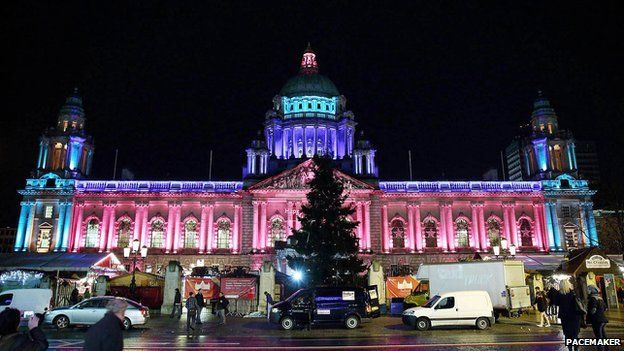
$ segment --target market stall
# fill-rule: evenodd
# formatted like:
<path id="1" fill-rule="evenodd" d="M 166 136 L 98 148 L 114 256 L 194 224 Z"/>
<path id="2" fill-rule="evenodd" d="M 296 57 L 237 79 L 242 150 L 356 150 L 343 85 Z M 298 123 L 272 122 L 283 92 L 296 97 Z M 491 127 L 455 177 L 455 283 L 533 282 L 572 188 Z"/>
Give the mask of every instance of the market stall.
<path id="1" fill-rule="evenodd" d="M 160 308 L 163 302 L 163 292 L 165 281 L 163 277 L 149 273 L 139 272 L 135 272 L 136 294 L 136 299 L 143 305 L 153 309 Z M 109 288 L 112 295 L 131 298 L 130 286 L 132 279 L 132 274 L 124 274 L 110 280 L 109 284 Z"/>

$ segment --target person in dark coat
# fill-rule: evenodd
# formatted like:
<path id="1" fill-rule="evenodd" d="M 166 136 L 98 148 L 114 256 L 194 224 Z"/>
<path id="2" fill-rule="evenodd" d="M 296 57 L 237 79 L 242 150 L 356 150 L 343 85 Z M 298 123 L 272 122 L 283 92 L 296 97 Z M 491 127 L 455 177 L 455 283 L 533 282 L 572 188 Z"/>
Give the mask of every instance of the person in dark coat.
<path id="1" fill-rule="evenodd" d="M 608 321 L 605 315 L 606 305 L 599 292 L 597 287 L 589 285 L 588 288 L 588 292 L 589 296 L 587 310 L 587 322 L 592 325 L 592 328 L 596 339 L 602 339 L 607 338 L 605 331 L 605 327 Z M 596 349 L 600 351 L 604 350 L 608 350 L 608 346 L 598 345 Z"/>
<path id="2" fill-rule="evenodd" d="M 202 291 L 203 290 L 199 289 L 198 290 L 195 296 L 196 296 L 197 304 L 197 309 L 196 324 L 202 324 L 201 319 L 201 313 L 204 307 L 205 307 L 205 303 Z"/>
<path id="3" fill-rule="evenodd" d="M 85 336 L 84 351 L 123 351 L 123 334 L 122 330 L 124 329 L 123 321 L 125 317 L 125 312 L 128 306 L 127 302 L 119 298 L 111 300 L 107 305 L 107 312 L 103 318 L 95 324 L 89 328 Z"/>
<path id="4" fill-rule="evenodd" d="M 565 339 L 573 339 L 578 338 L 581 324 L 582 313 L 577 312 L 576 303 L 576 296 L 571 283 L 569 280 L 563 280 L 560 284 L 560 289 L 555 298 L 554 304 L 558 306 L 559 310 L 558 316 L 561 320 L 561 323 Z M 578 350 L 578 346 L 568 345 L 568 351 Z"/>
<path id="5" fill-rule="evenodd" d="M 182 314 L 182 303 L 180 290 L 177 287 L 175 290 L 174 301 L 170 318 L 173 318 L 176 313 L 177 313 L 177 318 L 180 319 Z"/>
<path id="6" fill-rule="evenodd" d="M 75 287 L 71 292 L 69 301 L 71 305 L 74 305 L 78 303 L 79 301 L 79 292 L 77 288 Z"/>
<path id="7" fill-rule="evenodd" d="M 32 316 L 28 323 L 28 331 L 24 333 L 18 332 L 18 328 L 20 323 L 20 314 L 19 310 L 11 308 L 7 308 L 0 313 L 0 350 L 5 351 L 40 351 L 48 349 L 48 343 L 44 334 L 39 325 L 40 319 L 36 316 Z"/>
<path id="8" fill-rule="evenodd" d="M 219 297 L 216 306 L 217 315 L 219 319 L 219 325 L 222 325 L 226 323 L 226 311 L 229 304 L 229 302 L 222 292 L 221 294 L 220 292 Z"/>
<path id="9" fill-rule="evenodd" d="M 551 285 L 547 292 L 546 296 L 547 298 L 551 303 L 550 304 L 548 308 L 547 313 L 548 316 L 553 319 L 553 323 L 555 323 L 557 318 L 557 307 L 558 306 L 553 303 L 552 303 L 556 298 L 558 292 L 555 286 Z"/>
<path id="10" fill-rule="evenodd" d="M 267 319 L 270 319 L 270 316 L 271 308 L 274 303 L 273 299 L 270 293 L 266 291 L 265 290 L 264 294 L 266 298 L 267 312 Z"/>
<path id="11" fill-rule="evenodd" d="M 193 296 L 193 292 L 189 292 L 189 296 L 186 301 L 187 315 L 187 325 L 186 329 L 188 333 L 189 329 L 194 330 L 193 324 L 196 324 L 196 318 L 198 306 L 197 305 L 197 301 L 195 297 Z"/>
<path id="12" fill-rule="evenodd" d="M 539 290 L 539 286 L 536 289 L 536 306 L 540 315 L 540 323 L 537 325 L 540 327 L 550 327 L 550 322 L 547 316 L 546 317 L 546 312 L 548 308 L 548 300 L 545 293 Z"/>

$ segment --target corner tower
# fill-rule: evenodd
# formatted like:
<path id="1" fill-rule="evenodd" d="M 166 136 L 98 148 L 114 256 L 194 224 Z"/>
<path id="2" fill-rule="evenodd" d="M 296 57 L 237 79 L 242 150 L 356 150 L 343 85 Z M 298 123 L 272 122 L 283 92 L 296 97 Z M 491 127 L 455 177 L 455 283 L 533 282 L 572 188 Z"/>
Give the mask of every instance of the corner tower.
<path id="1" fill-rule="evenodd" d="M 62 178 L 77 179 L 84 178 L 90 175 L 94 148 L 92 138 L 85 133 L 85 126 L 86 122 L 82 99 L 76 87 L 73 92 L 66 100 L 64 104 L 60 109 L 56 126 L 45 131 L 40 138 L 38 159 L 35 174 L 37 178 L 49 173 L 52 173 Z"/>

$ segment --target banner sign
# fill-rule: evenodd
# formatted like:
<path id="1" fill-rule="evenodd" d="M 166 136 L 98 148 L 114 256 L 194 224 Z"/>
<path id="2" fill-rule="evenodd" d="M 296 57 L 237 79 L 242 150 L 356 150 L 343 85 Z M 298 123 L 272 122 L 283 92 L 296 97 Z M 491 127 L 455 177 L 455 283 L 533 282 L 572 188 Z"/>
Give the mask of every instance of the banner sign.
<path id="1" fill-rule="evenodd" d="M 419 288 L 419 281 L 412 276 L 401 276 L 397 277 L 388 277 L 386 281 L 387 298 L 404 298 L 410 295 L 413 290 Z"/>
<path id="2" fill-rule="evenodd" d="M 585 260 L 586 268 L 591 269 L 595 268 L 598 269 L 606 269 L 610 268 L 611 262 L 610 264 L 610 260 L 599 255 L 593 255 L 588 259 Z"/>
<path id="3" fill-rule="evenodd" d="M 189 277 L 191 276 L 185 278 L 184 291 L 184 298 L 188 298 L 190 292 L 196 293 L 201 288 L 204 299 L 209 299 L 217 298 L 220 290 L 219 285 L 218 279 L 215 277 L 211 278 L 203 277 Z"/>
<path id="4" fill-rule="evenodd" d="M 221 278 L 221 291 L 225 296 L 226 298 L 245 299 L 254 299 L 256 295 L 256 278 Z"/>

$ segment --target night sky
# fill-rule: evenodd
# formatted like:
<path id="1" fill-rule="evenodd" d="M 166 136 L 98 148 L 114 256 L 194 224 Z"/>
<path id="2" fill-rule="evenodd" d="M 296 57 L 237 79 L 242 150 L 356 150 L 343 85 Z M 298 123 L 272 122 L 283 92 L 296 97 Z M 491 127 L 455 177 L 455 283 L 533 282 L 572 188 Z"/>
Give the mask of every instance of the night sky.
<path id="1" fill-rule="evenodd" d="M 442 3 L 437 1 L 401 6 L 394 2 L 333 1 L 325 6 L 317 1 L 233 1 L 171 2 L 157 6 L 151 3 L 128 2 L 126 7 L 89 7 L 91 2 L 51 2 L 5 6 L 2 27 L 7 63 L 0 147 L 0 226 L 16 226 L 20 198 L 16 193 L 35 165 L 40 132 L 55 124 L 59 108 L 74 86 L 78 86 L 84 98 L 88 132 L 95 137 L 94 177 L 98 179 L 111 179 L 115 149 L 119 149 L 119 168 L 129 168 L 137 179 L 207 180 L 209 151 L 214 150 L 213 179 L 240 180 L 244 149 L 262 125 L 266 111 L 272 107 L 271 100 L 288 78 L 297 73 L 300 58 L 308 40 L 316 51 L 321 73 L 331 78 L 355 114 L 358 127 L 376 146 L 381 180 L 408 179 L 408 150 L 412 150 L 415 179 L 479 179 L 489 167 L 500 165 L 500 151 L 510 142 L 520 124 L 528 122 L 537 89 L 542 89 L 558 113 L 560 126 L 572 130 L 577 139 L 598 141 L 603 181 L 614 183 L 621 174 L 623 155 L 623 13 L 614 5 L 593 2 L 501 1 L 478 4 L 474 1 Z"/>

